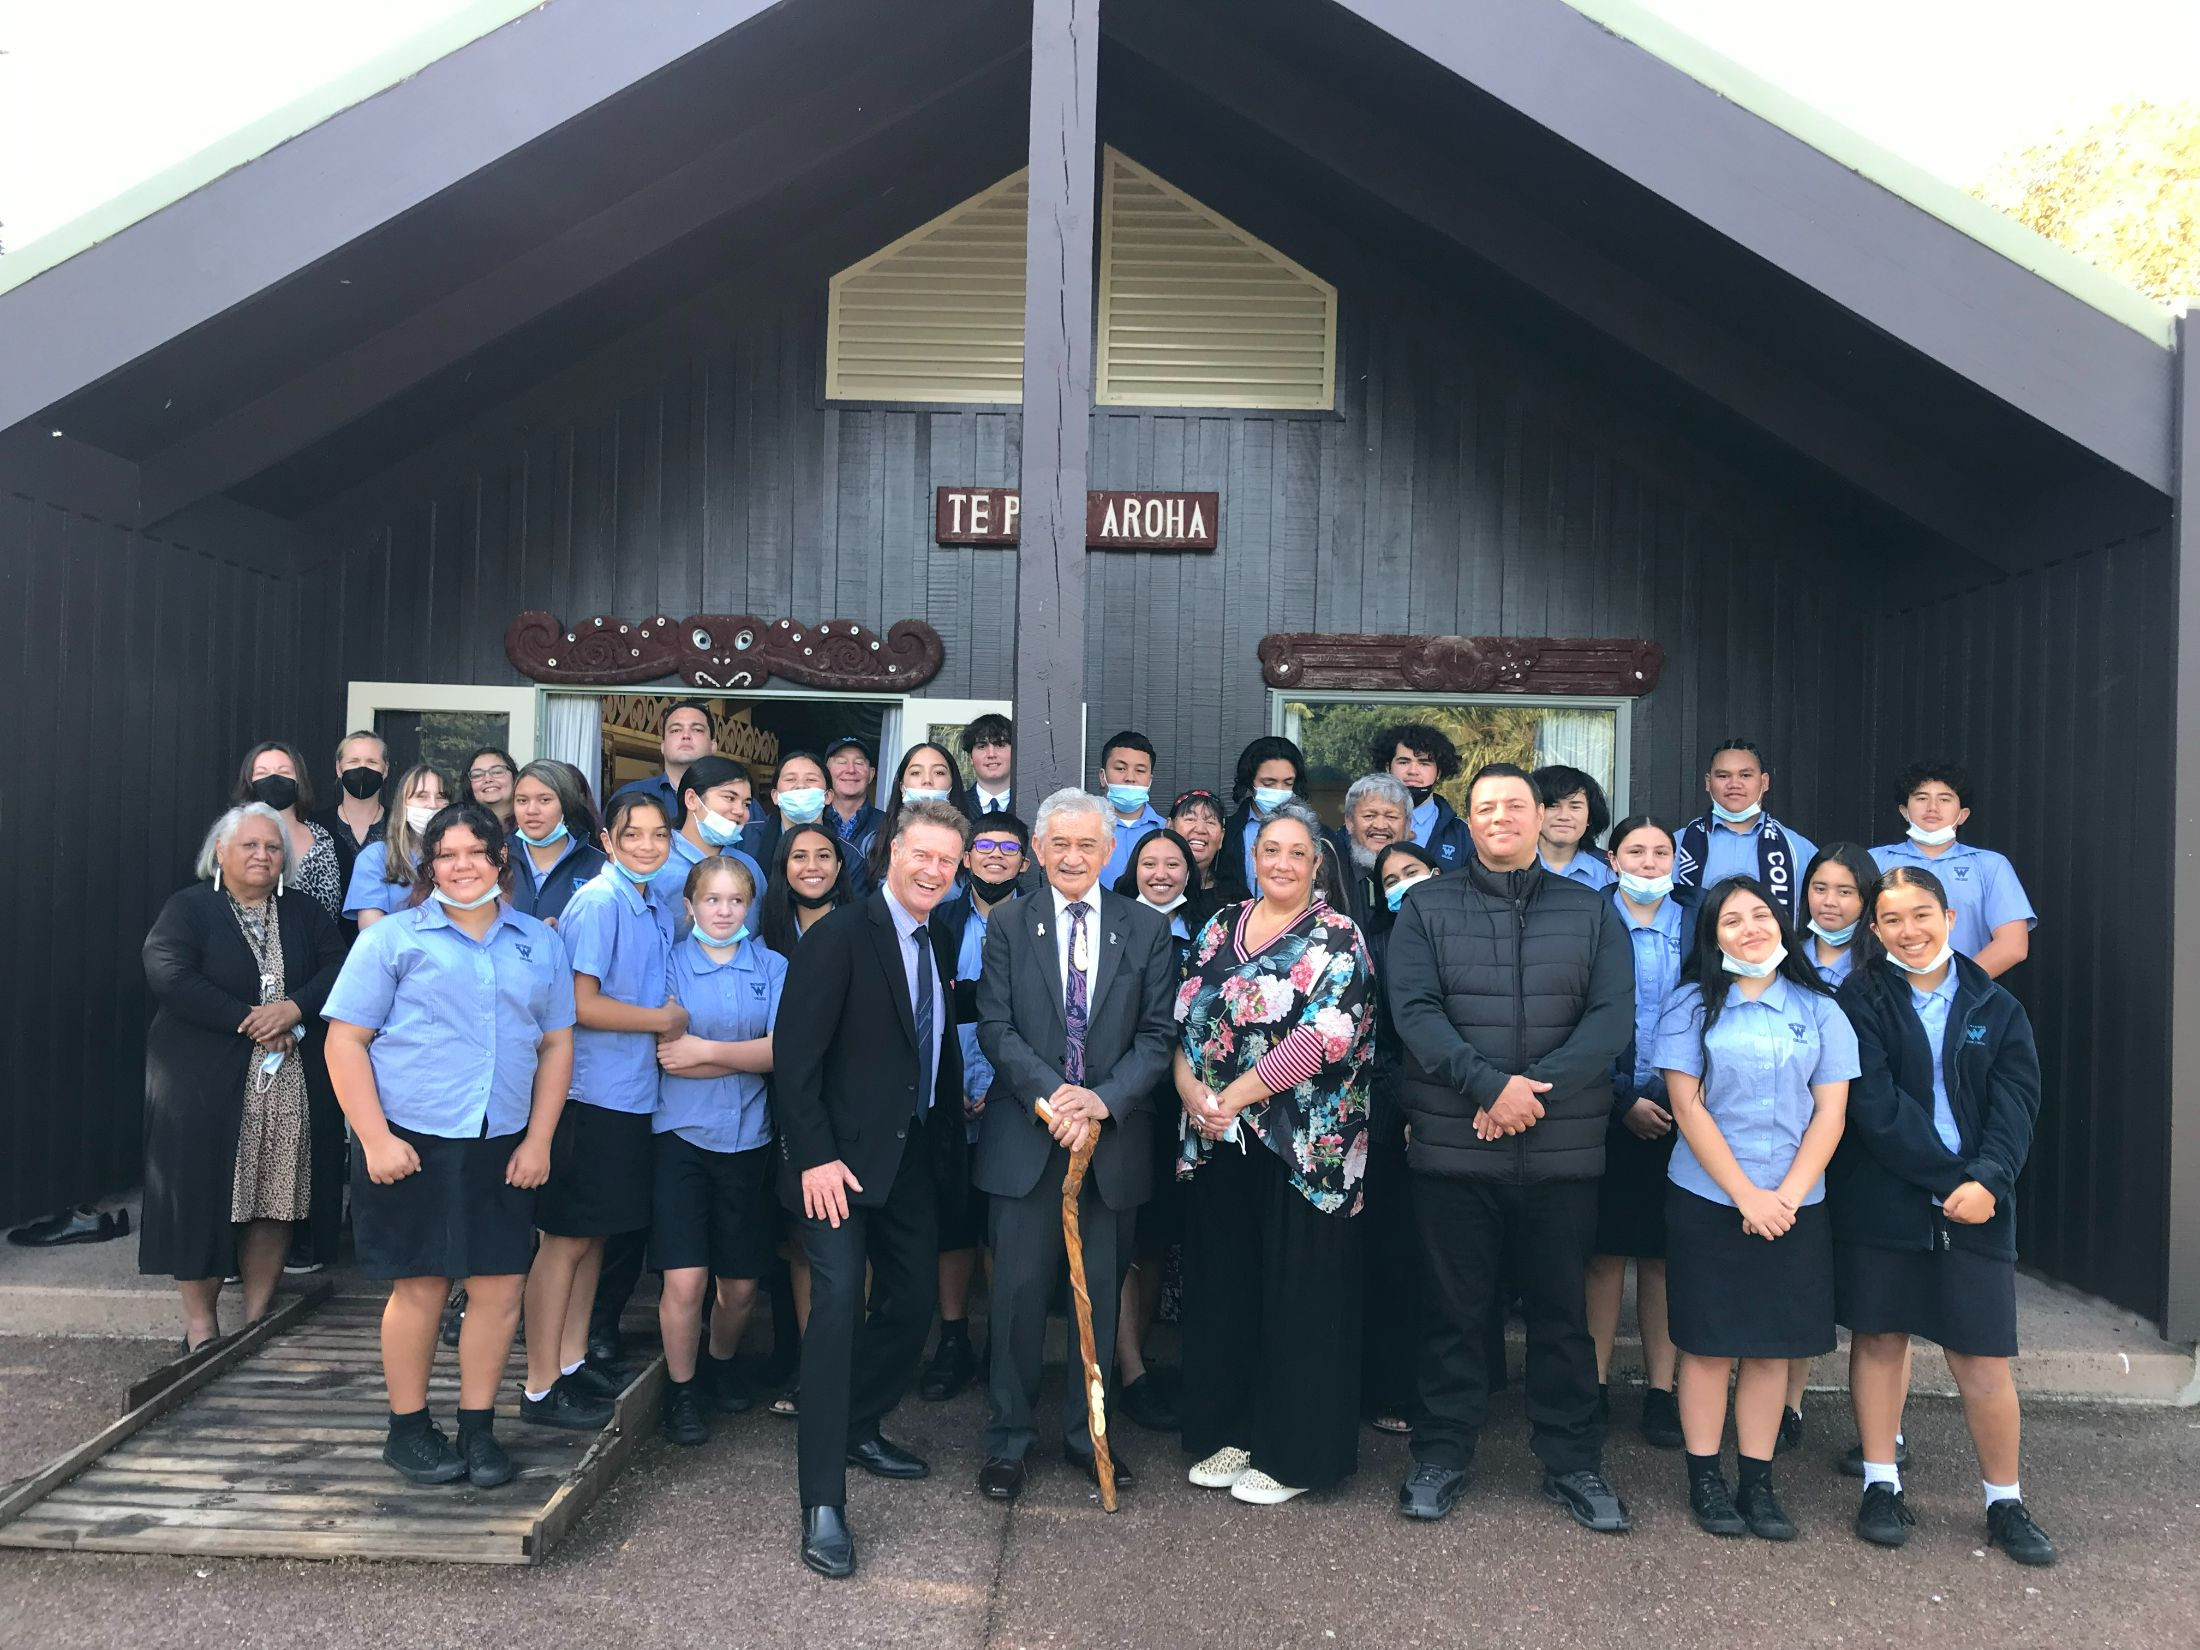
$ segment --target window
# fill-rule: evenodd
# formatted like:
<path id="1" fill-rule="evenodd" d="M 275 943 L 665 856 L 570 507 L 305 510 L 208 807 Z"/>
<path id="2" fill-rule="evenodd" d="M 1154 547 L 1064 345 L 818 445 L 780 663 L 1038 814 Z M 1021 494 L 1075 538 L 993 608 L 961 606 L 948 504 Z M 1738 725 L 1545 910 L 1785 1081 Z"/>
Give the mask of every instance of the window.
<path id="1" fill-rule="evenodd" d="M 1372 741 L 1386 726 L 1411 720 L 1431 724 L 1449 735 L 1461 756 L 1461 772 L 1438 790 L 1462 814 L 1465 788 L 1473 773 L 1487 761 L 1510 761 L 1530 771 L 1552 763 L 1576 766 L 1596 778 L 1605 790 L 1615 822 L 1627 812 L 1629 701 L 1597 698 L 1534 700 L 1511 696 L 1442 697 L 1422 694 L 1350 694 L 1277 696 L 1271 725 L 1307 752 L 1310 799 L 1330 822 L 1341 823 L 1343 794 L 1352 781 L 1371 770 Z"/>
<path id="2" fill-rule="evenodd" d="M 486 745 L 505 749 L 523 766 L 537 753 L 536 689 L 530 688 L 355 681 L 348 685 L 346 729 L 373 729 L 388 742 L 393 773 L 420 762 L 433 763 L 457 781 L 471 752 Z"/>

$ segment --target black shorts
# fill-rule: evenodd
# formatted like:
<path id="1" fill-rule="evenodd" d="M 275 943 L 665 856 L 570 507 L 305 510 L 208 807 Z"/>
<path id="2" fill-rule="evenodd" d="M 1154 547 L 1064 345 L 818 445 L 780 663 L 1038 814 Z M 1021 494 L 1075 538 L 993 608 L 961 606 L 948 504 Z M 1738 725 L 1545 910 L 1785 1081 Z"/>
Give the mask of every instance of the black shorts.
<path id="1" fill-rule="evenodd" d="M 938 1248 L 943 1253 L 971 1250 L 989 1245 L 989 1196 L 970 1183 L 970 1166 L 977 1149 L 974 1142 L 967 1142 L 963 1150 L 951 1153 L 934 1151 L 930 1155 L 936 1192 L 939 1225 Z"/>
<path id="2" fill-rule="evenodd" d="M 524 1137 L 522 1133 L 484 1138 L 447 1138 L 423 1134 L 392 1124 L 392 1134 L 412 1146 L 422 1164 L 418 1172 L 392 1184 L 379 1185 L 370 1180 L 364 1151 L 352 1153 L 351 1200 L 356 1262 L 363 1275 L 374 1279 L 491 1277 L 525 1273 L 533 1263 L 535 1191 L 506 1184 L 507 1162 Z"/>
<path id="3" fill-rule="evenodd" d="M 1656 1141 L 1645 1141 L 1617 1121 L 1607 1128 L 1604 1167 L 1598 1190 L 1596 1254 L 1661 1260 L 1667 1254 L 1666 1205 L 1668 1170 L 1678 1132 L 1675 1128 Z"/>
<path id="4" fill-rule="evenodd" d="M 1669 1334 L 1678 1349 L 1703 1357 L 1804 1358 L 1831 1351 L 1836 1345 L 1831 1227 L 1823 1202 L 1801 1208 L 1791 1230 L 1771 1242 L 1745 1232 L 1737 1209 L 1669 1184 L 1666 1212 Z"/>
<path id="5" fill-rule="evenodd" d="M 1900 1333 L 1924 1337 L 1948 1351 L 1976 1357 L 2012 1357 L 2018 1354 L 2013 1260 L 1984 1256 L 1962 1249 L 1900 1250 L 1837 1242 L 1834 1269 L 1837 1320 L 1856 1334 Z"/>
<path id="6" fill-rule="evenodd" d="M 651 1223 L 650 1266 L 659 1271 L 704 1267 L 720 1278 L 755 1279 L 765 1275 L 775 1257 L 778 1207 L 773 1191 L 774 1153 L 770 1145 L 734 1152 L 716 1152 L 696 1146 L 672 1131 L 653 1137 L 654 1204 Z"/>
<path id="7" fill-rule="evenodd" d="M 653 1167 L 651 1114 L 618 1112 L 577 1099 L 568 1099 L 552 1141 L 550 1176 L 538 1198 L 534 1220 L 543 1233 L 570 1237 L 600 1237 L 645 1230 L 650 1227 Z"/>

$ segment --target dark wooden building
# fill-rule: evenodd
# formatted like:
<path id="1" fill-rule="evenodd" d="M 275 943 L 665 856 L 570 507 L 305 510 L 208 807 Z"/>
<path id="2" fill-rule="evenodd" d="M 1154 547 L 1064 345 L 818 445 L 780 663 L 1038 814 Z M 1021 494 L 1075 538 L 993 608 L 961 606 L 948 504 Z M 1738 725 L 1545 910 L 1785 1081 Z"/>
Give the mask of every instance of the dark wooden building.
<path id="1" fill-rule="evenodd" d="M 469 716 L 523 754 L 558 747 L 560 709 L 616 686 L 844 694 L 915 730 L 1012 703 L 1024 789 L 1088 775 L 1101 736 L 1139 726 L 1163 752 L 1158 785 L 1226 784 L 1244 741 L 1340 702 L 1507 703 L 1575 716 L 1633 807 L 1686 818 L 1713 741 L 1744 732 L 1773 754 L 1773 810 L 1820 840 L 1892 838 L 1891 771 L 1919 753 L 1957 752 L 1981 781 L 1969 836 L 2012 855 L 2041 914 L 2031 958 L 2009 980 L 2040 1024 L 2048 1095 L 2023 1205 L 2026 1258 L 2049 1274 L 2200 1336 L 2200 954 L 2174 936 L 2200 909 L 2200 592 L 2180 575 L 2200 530 L 2179 508 L 2181 478 L 2200 475 L 2182 323 L 1961 197 L 1924 183 L 1728 69 L 1583 0 L 1106 0 L 549 0 L 298 129 L 44 268 L 0 267 L 0 607 L 16 631 L 17 711 L 0 725 L 17 901 L 0 1102 L 0 1220 L 133 1183 L 146 1001 L 136 948 L 256 739 L 293 738 L 317 764 L 360 717 Z M 1087 489 L 1216 495 L 1215 548 L 1087 549 Z M 940 544 L 940 491 L 1021 486 L 1018 546 Z M 1508 639 L 1435 648 L 1354 637 Z"/>

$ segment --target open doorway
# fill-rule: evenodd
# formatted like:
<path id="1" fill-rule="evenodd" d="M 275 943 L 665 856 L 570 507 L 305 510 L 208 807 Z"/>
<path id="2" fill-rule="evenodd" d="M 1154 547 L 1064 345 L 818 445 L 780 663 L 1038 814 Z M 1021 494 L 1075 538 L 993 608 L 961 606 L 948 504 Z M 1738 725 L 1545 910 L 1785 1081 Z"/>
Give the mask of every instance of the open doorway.
<path id="1" fill-rule="evenodd" d="M 897 742 L 902 701 L 839 696 L 721 695 L 665 692 L 661 693 L 607 693 L 600 699 L 601 772 L 605 796 L 632 780 L 647 778 L 661 770 L 660 734 L 668 707 L 684 699 L 701 698 L 713 705 L 719 751 L 749 767 L 759 797 L 769 793 L 783 753 L 799 750 L 821 753 L 830 742 L 843 737 L 861 738 L 877 757 L 883 742 Z"/>

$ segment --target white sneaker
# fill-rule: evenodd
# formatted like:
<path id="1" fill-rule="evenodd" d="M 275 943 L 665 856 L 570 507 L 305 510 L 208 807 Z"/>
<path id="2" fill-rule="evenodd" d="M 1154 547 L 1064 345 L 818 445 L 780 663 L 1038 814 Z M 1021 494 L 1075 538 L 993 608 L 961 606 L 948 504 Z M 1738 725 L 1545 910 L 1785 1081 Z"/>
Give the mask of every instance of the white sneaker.
<path id="1" fill-rule="evenodd" d="M 1247 1472 L 1250 1466 L 1250 1453 L 1244 1449 L 1225 1446 L 1194 1465 L 1188 1472 L 1189 1482 L 1199 1488 L 1232 1489 Z"/>
<path id="2" fill-rule="evenodd" d="M 1305 1493 L 1305 1489 L 1284 1486 L 1265 1473 L 1257 1470 L 1247 1470 L 1231 1485 L 1230 1494 L 1234 1500 L 1250 1504 L 1268 1506 L 1279 1505 Z"/>

